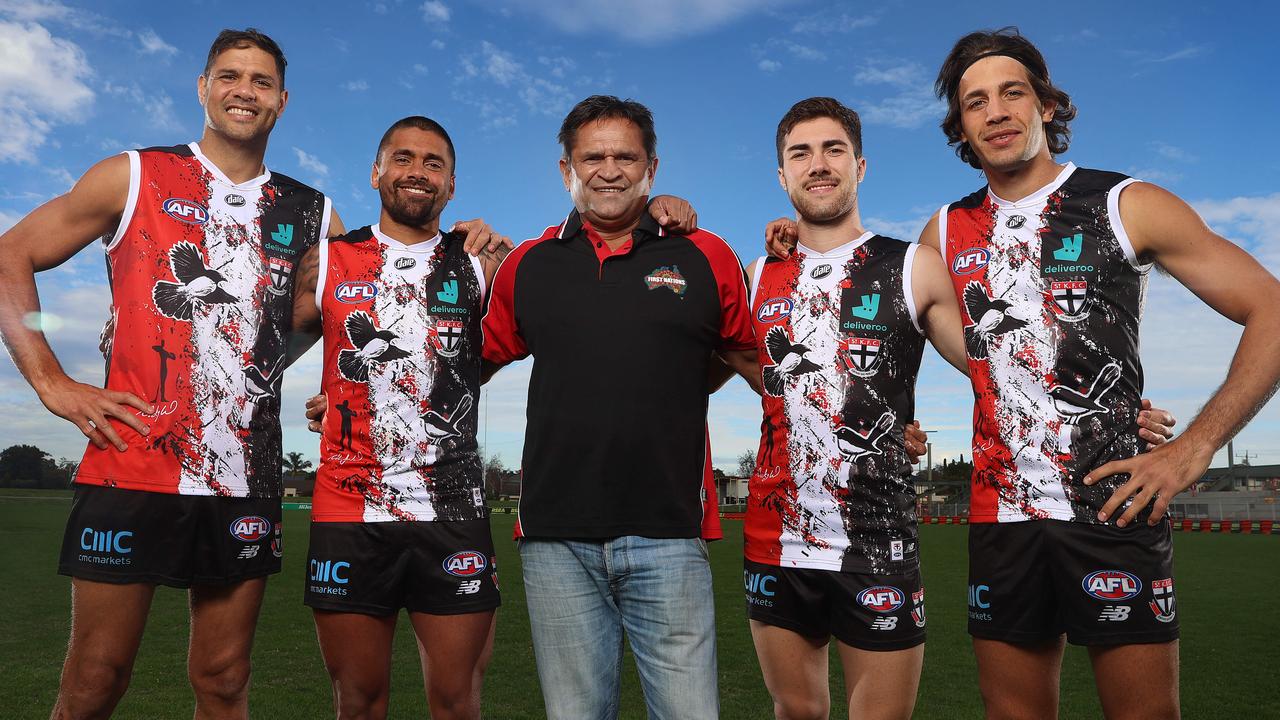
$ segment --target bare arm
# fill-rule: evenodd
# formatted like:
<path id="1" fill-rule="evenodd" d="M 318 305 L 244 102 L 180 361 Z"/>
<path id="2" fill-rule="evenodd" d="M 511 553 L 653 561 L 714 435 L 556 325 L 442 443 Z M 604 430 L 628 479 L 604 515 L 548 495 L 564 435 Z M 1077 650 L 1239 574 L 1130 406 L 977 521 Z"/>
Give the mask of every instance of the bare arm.
<path id="1" fill-rule="evenodd" d="M 320 246 L 317 244 L 306 251 L 299 264 L 299 269 L 294 282 L 292 329 L 288 342 L 286 365 L 290 365 L 309 350 L 322 335 L 321 314 L 317 304 L 316 294 L 318 283 Z"/>
<path id="2" fill-rule="evenodd" d="M 40 306 L 34 274 L 56 267 L 98 238 L 114 230 L 123 214 L 129 187 L 129 158 L 121 155 L 101 161 L 84 174 L 71 191 L 39 207 L 0 237 L 0 333 L 15 365 L 31 385 L 47 409 L 74 424 L 98 447 L 104 450 L 109 442 L 122 452 L 128 447 L 106 419 L 112 418 L 145 435 L 149 430 L 132 410 L 149 413 L 152 406 L 129 393 L 115 392 L 79 383 L 68 377 L 53 353 L 38 324 L 27 325 L 26 318 L 38 317 Z"/>
<path id="3" fill-rule="evenodd" d="M 912 270 L 912 291 L 922 329 L 940 355 L 955 368 L 968 376 L 967 357 L 963 339 L 963 325 L 959 305 L 955 296 L 947 269 L 936 249 L 922 243 L 916 252 Z"/>
<path id="4" fill-rule="evenodd" d="M 1140 182 L 1121 191 L 1120 214 L 1138 256 L 1158 263 L 1200 299 L 1222 315 L 1245 327 L 1225 380 L 1180 437 L 1147 454 L 1108 463 L 1090 473 L 1085 482 L 1090 484 L 1113 474 L 1130 473 L 1130 480 L 1117 489 L 1100 512 L 1100 520 L 1110 518 L 1126 500 L 1134 500 L 1117 522 L 1123 526 L 1133 519 L 1144 506 L 1155 500 L 1149 523 L 1160 520 L 1173 497 L 1201 477 L 1215 452 L 1240 430 L 1269 399 L 1280 382 L 1280 282 L 1246 252 L 1210 230 L 1192 208 L 1168 191 Z"/>

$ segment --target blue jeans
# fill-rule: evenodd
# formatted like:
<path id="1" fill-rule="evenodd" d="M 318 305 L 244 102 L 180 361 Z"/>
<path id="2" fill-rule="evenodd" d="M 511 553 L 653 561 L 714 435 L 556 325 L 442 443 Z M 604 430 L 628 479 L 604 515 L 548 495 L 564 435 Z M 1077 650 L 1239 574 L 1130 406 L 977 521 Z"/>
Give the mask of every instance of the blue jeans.
<path id="1" fill-rule="evenodd" d="M 698 539 L 656 539 L 626 536 L 606 541 L 521 540 L 520 549 L 535 656 L 547 714 L 550 720 L 612 720 L 618 717 L 624 631 L 635 656 L 650 720 L 714 720 L 718 715 L 717 670 L 712 582 L 705 541 Z"/>

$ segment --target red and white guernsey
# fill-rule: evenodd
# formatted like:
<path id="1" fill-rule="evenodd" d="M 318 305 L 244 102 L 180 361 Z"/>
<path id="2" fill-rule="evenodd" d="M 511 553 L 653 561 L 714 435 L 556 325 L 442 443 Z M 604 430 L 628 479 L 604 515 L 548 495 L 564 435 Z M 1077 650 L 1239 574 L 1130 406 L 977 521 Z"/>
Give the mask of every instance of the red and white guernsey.
<path id="1" fill-rule="evenodd" d="M 314 494 L 312 521 L 339 522 L 463 520 L 487 517 L 476 431 L 481 355 L 484 277 L 479 260 L 463 251 L 463 236 L 450 233 L 410 246 L 384 235 L 376 224 L 321 243 L 317 298 L 322 315 L 324 346 L 324 391 L 329 399 L 322 430 L 322 458 Z"/>
<path id="2" fill-rule="evenodd" d="M 745 530 L 745 555 L 751 561 L 782 566 L 861 572 L 904 572 L 919 561 L 913 491 L 902 426 L 914 416 L 914 387 L 924 345 L 911 290 L 911 268 L 917 246 L 869 233 L 823 254 L 800 245 L 787 260 L 761 259 L 756 266 L 751 303 L 764 387 L 762 436 L 755 471 L 750 481 Z"/>
<path id="3" fill-rule="evenodd" d="M 322 194 L 287 177 L 267 172 L 239 185 L 231 181 L 192 145 L 129 151 L 130 185 L 126 209 L 114 234 L 104 237 L 115 325 L 105 388 L 132 393 L 156 405 L 156 415 L 143 418 L 152 431 L 144 438 L 122 424 L 112 424 L 129 446 L 127 453 L 88 445 L 75 482 L 171 494 L 264 497 L 281 496 L 280 382 L 291 323 L 294 267 L 301 255 L 327 233 L 331 204 Z"/>
<path id="4" fill-rule="evenodd" d="M 1124 478 L 1116 477 L 1087 488 L 1081 481 L 1091 469 L 1139 453 L 1140 441 L 1134 430 L 1143 385 L 1138 331 L 1149 265 L 1140 264 L 1119 217 L 1119 193 L 1135 180 L 1116 173 L 1079 169 L 1068 163 L 1052 183 L 1018 202 L 1002 200 L 985 188 L 942 209 L 939 215 L 940 241 L 962 309 L 969 369 L 975 395 L 973 451 L 974 463 L 970 518 L 973 523 L 1053 519 L 1097 523 L 1096 514 Z"/>

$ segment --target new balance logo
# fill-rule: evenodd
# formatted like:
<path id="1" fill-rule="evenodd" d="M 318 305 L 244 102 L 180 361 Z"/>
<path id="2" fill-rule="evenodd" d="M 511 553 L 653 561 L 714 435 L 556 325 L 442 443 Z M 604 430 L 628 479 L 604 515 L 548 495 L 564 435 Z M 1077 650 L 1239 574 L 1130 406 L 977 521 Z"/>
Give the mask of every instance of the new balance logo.
<path id="1" fill-rule="evenodd" d="M 1105 606 L 1098 618 L 1098 621 L 1122 622 L 1127 620 L 1130 614 L 1131 608 L 1128 606 Z"/>
<path id="2" fill-rule="evenodd" d="M 478 593 L 481 585 L 481 580 L 477 579 L 475 580 L 465 581 L 460 583 L 456 592 L 455 595 L 466 595 Z"/>
<path id="3" fill-rule="evenodd" d="M 237 558 L 242 560 L 255 558 L 258 553 L 260 547 L 256 545 L 245 545 L 238 555 Z"/>
<path id="4" fill-rule="evenodd" d="M 870 626 L 870 629 L 884 631 L 889 631 L 895 629 L 898 621 L 897 616 L 883 616 L 881 617 L 877 617 Z"/>

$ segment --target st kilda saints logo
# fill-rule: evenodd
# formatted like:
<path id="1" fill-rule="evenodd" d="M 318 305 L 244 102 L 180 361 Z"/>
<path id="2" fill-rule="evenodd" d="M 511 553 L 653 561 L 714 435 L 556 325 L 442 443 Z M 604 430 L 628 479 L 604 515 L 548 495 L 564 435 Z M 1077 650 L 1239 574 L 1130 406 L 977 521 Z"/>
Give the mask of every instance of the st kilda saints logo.
<path id="1" fill-rule="evenodd" d="M 1051 281 L 1050 286 L 1051 293 L 1060 319 L 1069 322 L 1079 321 L 1087 317 L 1090 305 L 1090 300 L 1088 290 L 1088 282 L 1084 280 L 1073 280 L 1071 281 Z"/>
<path id="2" fill-rule="evenodd" d="M 1171 578 L 1154 580 L 1151 584 L 1152 598 L 1149 603 L 1149 607 L 1158 621 L 1165 623 L 1172 622 L 1176 617 L 1175 597 Z"/>
<path id="3" fill-rule="evenodd" d="M 858 377 L 867 378 L 873 376 L 879 368 L 881 360 L 881 347 L 882 341 L 878 339 L 858 337 L 848 337 L 841 340 L 839 344 L 838 355 L 842 365 L 847 371 Z"/>

